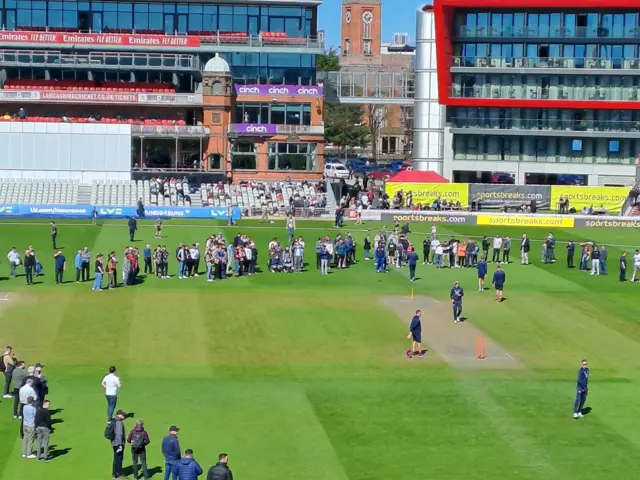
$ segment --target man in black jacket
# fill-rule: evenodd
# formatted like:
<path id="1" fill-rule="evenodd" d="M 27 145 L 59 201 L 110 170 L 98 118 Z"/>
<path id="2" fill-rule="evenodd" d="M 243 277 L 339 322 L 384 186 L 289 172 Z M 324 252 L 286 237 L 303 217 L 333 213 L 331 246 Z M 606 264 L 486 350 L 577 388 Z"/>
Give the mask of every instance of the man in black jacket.
<path id="1" fill-rule="evenodd" d="M 36 264 L 36 259 L 35 255 L 31 254 L 31 250 L 26 250 L 25 253 L 24 264 L 26 281 L 27 285 L 33 285 L 33 272 L 35 268 Z"/>
<path id="2" fill-rule="evenodd" d="M 49 408 L 50 402 L 45 400 L 40 408 L 37 409 L 35 419 L 35 426 L 37 438 L 37 448 L 36 453 L 38 461 L 48 461 L 49 447 L 49 438 L 52 431 L 52 422 Z"/>
<path id="3" fill-rule="evenodd" d="M 207 476 L 207 480 L 233 480 L 233 476 L 231 471 L 228 466 L 228 455 L 225 453 L 220 453 L 218 463 L 209 469 Z"/>
<path id="4" fill-rule="evenodd" d="M 137 221 L 135 216 L 133 216 L 129 219 L 128 224 L 130 240 L 130 241 L 134 242 L 134 236 L 137 229 Z"/>

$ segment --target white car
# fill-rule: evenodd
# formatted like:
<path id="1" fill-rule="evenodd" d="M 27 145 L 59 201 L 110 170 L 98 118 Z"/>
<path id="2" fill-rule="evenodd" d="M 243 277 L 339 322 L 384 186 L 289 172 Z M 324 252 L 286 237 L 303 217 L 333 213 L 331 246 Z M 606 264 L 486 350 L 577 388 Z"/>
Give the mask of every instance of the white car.
<path id="1" fill-rule="evenodd" d="M 340 164 L 331 163 L 325 165 L 324 172 L 326 178 L 349 179 L 349 171 L 344 165 Z"/>

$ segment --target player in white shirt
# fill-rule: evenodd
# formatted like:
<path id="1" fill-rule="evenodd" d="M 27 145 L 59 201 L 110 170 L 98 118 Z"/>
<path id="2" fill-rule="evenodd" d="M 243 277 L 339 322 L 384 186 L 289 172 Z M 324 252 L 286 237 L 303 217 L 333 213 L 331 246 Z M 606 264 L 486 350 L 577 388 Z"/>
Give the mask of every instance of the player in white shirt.
<path id="1" fill-rule="evenodd" d="M 640 269 L 640 253 L 637 249 L 633 257 L 633 263 L 634 267 L 631 282 L 635 281 L 636 274 Z"/>
<path id="2" fill-rule="evenodd" d="M 104 389 L 107 402 L 107 411 L 108 423 L 113 419 L 113 414 L 116 408 L 118 392 L 121 387 L 121 380 L 116 374 L 116 367 L 112 365 L 109 369 L 109 373 L 103 378 L 101 384 Z"/>
<path id="3" fill-rule="evenodd" d="M 500 235 L 496 235 L 496 236 L 493 240 L 493 254 L 492 259 L 493 263 L 495 263 L 499 262 L 500 258 L 500 252 L 502 245 L 503 241 Z"/>

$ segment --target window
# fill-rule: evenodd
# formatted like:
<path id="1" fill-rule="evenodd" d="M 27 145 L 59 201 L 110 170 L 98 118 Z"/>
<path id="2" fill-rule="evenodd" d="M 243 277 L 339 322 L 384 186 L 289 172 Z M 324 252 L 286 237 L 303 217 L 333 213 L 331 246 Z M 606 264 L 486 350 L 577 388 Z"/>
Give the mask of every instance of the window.
<path id="1" fill-rule="evenodd" d="M 609 153 L 619 153 L 620 149 L 620 141 L 618 140 L 610 140 L 609 143 L 608 149 Z"/>
<path id="2" fill-rule="evenodd" d="M 232 169 L 245 169 L 256 170 L 256 155 L 255 146 L 252 142 L 246 141 L 239 141 L 233 145 L 231 150 L 232 164 Z"/>
<path id="3" fill-rule="evenodd" d="M 343 53 L 344 57 L 345 56 L 349 55 L 350 51 L 350 39 L 346 39 L 345 42 Z"/>
<path id="4" fill-rule="evenodd" d="M 269 153 L 268 166 L 268 170 L 292 170 L 313 171 L 316 167 L 316 144 L 306 143 L 269 143 L 268 148 Z"/>
<path id="5" fill-rule="evenodd" d="M 363 40 L 363 51 L 364 55 L 372 55 L 371 48 L 371 40 Z"/>
<path id="6" fill-rule="evenodd" d="M 581 139 L 574 139 L 573 138 L 571 147 L 572 151 L 582 151 L 583 145 L 583 143 Z"/>

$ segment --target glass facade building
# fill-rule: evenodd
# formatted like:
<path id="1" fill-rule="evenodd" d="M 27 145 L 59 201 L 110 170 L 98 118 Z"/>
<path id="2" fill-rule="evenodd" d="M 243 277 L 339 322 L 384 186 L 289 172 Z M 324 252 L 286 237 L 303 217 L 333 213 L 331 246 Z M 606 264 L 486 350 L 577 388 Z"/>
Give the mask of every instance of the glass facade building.
<path id="1" fill-rule="evenodd" d="M 552 0 L 488 0 L 481 5 L 453 0 L 436 0 L 434 4 L 438 53 L 439 102 L 447 106 L 447 124 L 450 134 L 449 154 L 453 162 L 467 162 L 460 170 L 483 169 L 481 161 L 487 162 L 487 170 L 495 169 L 498 163 L 508 164 L 511 170 L 547 171 L 562 163 L 589 176 L 592 184 L 609 166 L 611 176 L 630 176 L 640 153 L 640 142 L 635 140 L 640 131 L 640 9 L 616 0 L 601 5 L 596 1 Z M 470 169 L 468 162 L 475 162 Z"/>
<path id="2" fill-rule="evenodd" d="M 315 8 L 291 6 L 219 4 L 214 3 L 121 1 L 86 1 L 0 0 L 0 20 L 5 29 L 26 29 L 34 27 L 69 28 L 80 31 L 105 32 L 117 30 L 128 31 L 152 31 L 157 33 L 182 34 L 219 31 L 226 32 L 241 32 L 256 35 L 262 32 L 281 32 L 292 38 L 315 35 Z"/>

